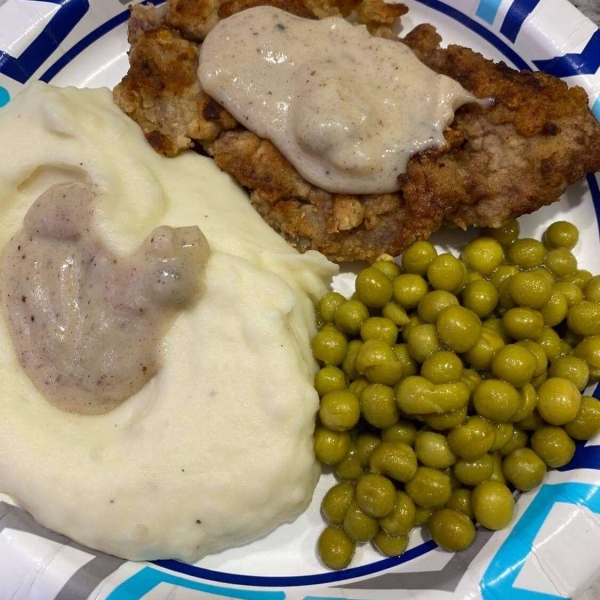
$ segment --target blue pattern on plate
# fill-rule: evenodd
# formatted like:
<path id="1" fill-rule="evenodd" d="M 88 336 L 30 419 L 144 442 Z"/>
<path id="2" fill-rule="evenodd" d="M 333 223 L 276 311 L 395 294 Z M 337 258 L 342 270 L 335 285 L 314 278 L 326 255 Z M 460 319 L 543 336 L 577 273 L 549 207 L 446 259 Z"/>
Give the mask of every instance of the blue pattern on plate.
<path id="1" fill-rule="evenodd" d="M 36 0 L 60 5 L 60 8 L 40 33 L 17 59 L 11 56 L 6 52 L 0 50 L 0 73 L 22 84 L 26 83 L 53 53 L 77 25 L 89 9 L 89 0 Z"/>
<path id="2" fill-rule="evenodd" d="M 557 600 L 564 597 L 514 587 L 514 583 L 531 553 L 536 538 L 551 510 L 557 503 L 562 503 L 584 507 L 596 514 L 600 514 L 600 487 L 584 483 L 569 482 L 555 485 L 543 484 L 527 509 L 515 525 L 507 538 L 490 562 L 480 583 L 480 588 L 483 600 L 497 600 L 508 597 L 512 600 Z"/>
<path id="3" fill-rule="evenodd" d="M 7 104 L 10 100 L 10 95 L 7 89 L 2 86 L 0 86 L 0 107 L 1 107 Z"/>
<path id="4" fill-rule="evenodd" d="M 526 20 L 537 6 L 541 0 L 515 0 L 509 8 L 501 27 L 500 32 L 512 42 L 514 43 L 522 27 Z"/>
<path id="5" fill-rule="evenodd" d="M 600 29 L 597 29 L 580 53 L 569 53 L 565 55 L 546 60 L 539 60 L 533 62 L 540 70 L 557 77 L 568 77 L 578 75 L 591 75 L 596 73 L 600 67 Z"/>

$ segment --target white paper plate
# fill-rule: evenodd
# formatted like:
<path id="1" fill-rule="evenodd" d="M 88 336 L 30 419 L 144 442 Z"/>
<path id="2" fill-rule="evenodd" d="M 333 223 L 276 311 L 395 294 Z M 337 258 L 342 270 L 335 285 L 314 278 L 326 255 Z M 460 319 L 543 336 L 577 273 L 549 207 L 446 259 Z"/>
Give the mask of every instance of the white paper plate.
<path id="1" fill-rule="evenodd" d="M 325 571 L 315 557 L 315 544 L 323 525 L 319 510 L 320 501 L 332 477 L 322 477 L 310 509 L 293 524 L 281 527 L 262 541 L 203 559 L 193 566 L 173 561 L 134 564 L 86 549 L 37 525 L 29 516 L 6 502 L 0 502 L 0 599 L 75 600 L 87 598 L 118 600 L 151 599 L 187 599 L 214 596 L 254 600 L 349 598 L 371 600 L 431 599 L 542 600 L 570 597 L 586 589 L 600 573 L 597 551 L 600 541 L 600 440 L 579 446 L 575 458 L 567 468 L 549 474 L 540 490 L 519 497 L 513 528 L 498 533 L 480 531 L 474 546 L 456 556 L 442 551 L 415 533 L 407 552 L 397 559 L 383 559 L 368 547 L 360 548 L 351 569 L 336 573 Z M 406 30 L 421 22 L 435 23 L 445 42 L 469 46 L 489 57 L 522 69 L 541 69 L 587 89 L 595 115 L 600 118 L 600 30 L 565 0 L 407 0 L 411 12 L 402 21 Z M 0 0 L 0 107 L 29 82 L 38 79 L 62 86 L 113 87 L 127 70 L 126 0 Z M 539 236 L 547 224 L 564 217 L 578 225 L 582 239 L 576 251 L 582 267 L 600 272 L 600 249 L 596 209 L 600 213 L 600 192 L 597 178 L 590 176 L 569 190 L 560 202 L 521 219 L 523 234 Z M 438 233 L 436 243 L 455 249 L 466 242 L 464 235 Z M 335 284 L 344 287 L 347 276 L 341 275 Z"/>

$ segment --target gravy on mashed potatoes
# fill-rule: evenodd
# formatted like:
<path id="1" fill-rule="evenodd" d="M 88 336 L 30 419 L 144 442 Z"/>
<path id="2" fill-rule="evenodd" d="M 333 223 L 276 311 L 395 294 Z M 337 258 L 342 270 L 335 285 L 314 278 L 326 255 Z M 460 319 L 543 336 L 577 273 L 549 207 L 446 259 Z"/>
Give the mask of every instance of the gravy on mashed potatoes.
<path id="1" fill-rule="evenodd" d="M 23 227 L 9 242 L 3 253 L 0 271 L 4 317 L 8 325 L 13 346 L 22 366 L 44 397 L 56 407 L 84 414 L 100 414 L 110 411 L 139 390 L 158 370 L 157 349 L 168 326 L 177 312 L 193 302 L 198 295 L 202 273 L 208 258 L 208 243 L 197 226 L 176 228 L 160 227 L 154 229 L 132 256 L 120 257 L 108 250 L 94 233 L 91 225 L 95 196 L 90 186 L 77 182 L 54 185 L 38 198 L 25 215 Z"/>
<path id="2" fill-rule="evenodd" d="M 44 192 L 56 184 L 82 184 L 94 190 L 94 207 L 89 226 L 108 256 L 133 256 L 149 232 L 160 225 L 175 228 L 199 225 L 210 246 L 200 301 L 178 313 L 156 349 L 158 367 L 155 376 L 112 411 L 92 416 L 63 411 L 48 403 L 20 364 L 10 341 L 10 319 L 0 318 L 0 440 L 0 489 L 46 526 L 92 548 L 133 560 L 167 558 L 195 561 L 203 555 L 252 541 L 300 514 L 309 503 L 319 471 L 312 449 L 312 434 L 318 398 L 312 384 L 315 367 L 308 342 L 315 331 L 313 300 L 323 294 L 337 268 L 316 252 L 300 255 L 261 220 L 244 193 L 208 159 L 191 152 L 170 160 L 160 156 L 150 148 L 136 124 L 113 105 L 109 90 L 58 89 L 36 82 L 0 112 L 3 142 L 0 146 L 0 248 L 20 232 L 29 209 Z"/>

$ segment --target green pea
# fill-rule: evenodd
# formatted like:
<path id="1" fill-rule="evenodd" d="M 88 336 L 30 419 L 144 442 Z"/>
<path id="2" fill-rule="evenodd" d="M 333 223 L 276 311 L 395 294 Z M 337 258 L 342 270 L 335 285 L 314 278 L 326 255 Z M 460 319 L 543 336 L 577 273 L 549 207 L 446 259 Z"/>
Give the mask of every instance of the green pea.
<path id="1" fill-rule="evenodd" d="M 579 391 L 583 391 L 587 385 L 589 380 L 589 368 L 586 362 L 582 359 L 575 356 L 561 356 L 554 361 L 550 367 L 548 374 L 552 377 L 559 377 L 567 379 L 573 383 Z"/>
<path id="2" fill-rule="evenodd" d="M 415 515 L 415 526 L 419 525 L 423 525 L 427 524 L 436 507 L 422 507 L 417 505 Z"/>
<path id="3" fill-rule="evenodd" d="M 548 227 L 543 236 L 543 243 L 549 248 L 563 248 L 570 249 L 574 248 L 578 241 L 579 237 L 578 229 L 571 223 L 564 221 L 559 221 L 553 223 Z"/>
<path id="4" fill-rule="evenodd" d="M 535 377 L 531 380 L 531 384 L 534 388 L 537 392 L 537 390 L 542 383 L 548 379 L 547 373 L 543 373 L 543 374 L 537 377 Z"/>
<path id="5" fill-rule="evenodd" d="M 548 251 L 545 260 L 545 266 L 550 271 L 558 278 L 563 278 L 574 274 L 577 270 L 577 260 L 570 250 L 566 248 L 556 248 Z"/>
<path id="6" fill-rule="evenodd" d="M 592 278 L 586 285 L 584 289 L 584 294 L 585 300 L 597 303 L 600 303 L 600 274 Z"/>
<path id="7" fill-rule="evenodd" d="M 542 459 L 532 450 L 528 448 L 520 448 L 512 451 L 503 461 L 503 470 L 508 480 L 518 489 L 522 491 L 528 491 L 538 487 L 541 483 L 546 472 L 546 465 Z"/>
<path id="8" fill-rule="evenodd" d="M 515 428 L 514 428 L 512 436 L 510 440 L 499 450 L 500 454 L 504 457 L 508 455 L 514 450 L 519 448 L 523 448 L 527 446 L 529 439 L 527 434 L 525 431 Z"/>
<path id="9" fill-rule="evenodd" d="M 342 363 L 346 354 L 348 344 L 344 335 L 338 330 L 331 326 L 327 326 L 315 335 L 311 342 L 311 347 L 314 357 L 325 364 L 336 366 Z"/>
<path id="10" fill-rule="evenodd" d="M 505 485 L 496 481 L 490 480 L 477 485 L 472 492 L 472 504 L 475 517 L 478 522 L 485 527 L 492 530 L 498 530 L 507 527 L 511 522 L 514 510 L 514 499 L 508 487 Z"/>
<path id="11" fill-rule="evenodd" d="M 430 356 L 442 349 L 436 331 L 436 327 L 431 324 L 422 324 L 412 328 L 409 333 L 407 343 L 410 354 L 417 362 L 422 363 Z"/>
<path id="12" fill-rule="evenodd" d="M 327 527 L 320 536 L 317 544 L 317 548 L 319 557 L 325 566 L 334 570 L 340 570 L 346 568 L 350 563 L 354 555 L 355 549 L 355 542 L 349 538 L 343 530 L 335 527 Z"/>
<path id="13" fill-rule="evenodd" d="M 368 423 L 379 428 L 385 428 L 393 426 L 398 420 L 399 416 L 394 390 L 388 386 L 380 384 L 371 384 L 365 388 L 360 397 L 360 406 L 363 416 Z"/>
<path id="14" fill-rule="evenodd" d="M 405 273 L 396 277 L 393 281 L 393 296 L 396 303 L 404 309 L 410 309 L 415 308 L 427 293 L 429 287 L 427 281 L 418 274 Z"/>
<path id="15" fill-rule="evenodd" d="M 509 246 L 518 238 L 520 231 L 519 222 L 513 219 L 508 221 L 500 227 L 496 228 L 485 228 L 482 232 L 483 235 L 492 237 L 496 240 L 503 246 Z"/>
<path id="16" fill-rule="evenodd" d="M 440 313 L 450 306 L 454 306 L 459 304 L 457 297 L 453 294 L 444 290 L 433 290 L 425 295 L 418 305 L 418 314 L 420 319 L 426 323 L 435 323 Z"/>
<path id="17" fill-rule="evenodd" d="M 443 310 L 438 316 L 436 323 L 437 334 L 442 342 L 447 346 L 453 350 L 460 353 L 468 351 L 474 347 L 478 340 L 481 332 L 481 321 L 473 311 L 460 306 L 450 306 Z"/>
<path id="18" fill-rule="evenodd" d="M 461 512 L 466 515 L 471 519 L 474 517 L 471 502 L 471 490 L 466 488 L 459 488 L 453 490 L 450 500 L 443 506 L 446 508 L 450 508 Z"/>
<path id="19" fill-rule="evenodd" d="M 409 322 L 404 326 L 402 328 L 401 332 L 403 340 L 406 343 L 408 340 L 408 336 L 413 328 L 424 323 L 417 314 L 412 314 L 409 318 Z"/>
<path id="20" fill-rule="evenodd" d="M 464 286 L 466 287 L 471 282 L 484 280 L 483 276 L 479 273 L 474 271 L 467 271 L 467 273 Z"/>
<path id="21" fill-rule="evenodd" d="M 577 440 L 590 440 L 600 429 L 600 402 L 595 398 L 588 396 L 582 396 L 581 405 L 580 409 L 575 418 L 564 426 L 565 430 L 570 437 Z"/>
<path id="22" fill-rule="evenodd" d="M 394 507 L 396 497 L 394 484 L 387 478 L 381 475 L 366 473 L 358 482 L 356 489 L 356 500 L 360 508 L 368 515 L 375 518 L 380 518 L 384 517 L 390 513 Z"/>
<path id="23" fill-rule="evenodd" d="M 384 306 L 382 310 L 382 315 L 386 318 L 390 320 L 398 327 L 402 327 L 409 323 L 409 318 L 404 308 L 394 302 L 390 302 Z"/>
<path id="24" fill-rule="evenodd" d="M 462 374 L 461 379 L 468 387 L 471 393 L 473 392 L 476 387 L 480 384 L 483 379 L 480 374 L 476 371 L 472 369 L 464 369 Z"/>
<path id="25" fill-rule="evenodd" d="M 532 352 L 525 347 L 514 344 L 508 344 L 501 348 L 492 359 L 491 366 L 492 373 L 497 377 L 517 387 L 520 387 L 530 381 L 534 374 L 537 364 L 536 359 Z"/>
<path id="26" fill-rule="evenodd" d="M 510 293 L 509 289 L 510 283 L 514 276 L 509 278 L 502 281 L 498 287 L 498 303 L 497 307 L 496 312 L 501 318 L 505 311 L 517 306 Z"/>
<path id="27" fill-rule="evenodd" d="M 404 377 L 412 376 L 418 374 L 419 370 L 418 364 L 411 355 L 407 343 L 395 344 L 392 348 L 398 361 L 402 366 L 402 373 Z"/>
<path id="28" fill-rule="evenodd" d="M 362 325 L 360 331 L 361 338 L 365 341 L 372 339 L 377 339 L 382 341 L 391 346 L 396 343 L 396 341 L 398 334 L 398 329 L 392 320 L 382 317 L 369 317 Z"/>
<path id="29" fill-rule="evenodd" d="M 458 356 L 452 352 L 446 351 L 440 351 L 428 357 L 423 363 L 420 374 L 434 384 L 451 383 L 458 381 L 463 373 L 463 366 L 462 362 Z"/>
<path id="30" fill-rule="evenodd" d="M 555 275 L 549 270 L 546 267 L 542 266 L 541 267 L 537 267 L 531 270 L 530 272 L 536 273 L 543 276 L 553 287 L 556 281 Z"/>
<path id="31" fill-rule="evenodd" d="M 397 362 L 397 358 L 390 345 L 380 340 L 373 339 L 369 339 L 361 345 L 358 350 L 355 363 L 355 367 L 359 373 L 364 374 L 367 368 L 375 365 L 393 362 Z"/>
<path id="32" fill-rule="evenodd" d="M 392 557 L 400 556 L 405 550 L 408 544 L 409 536 L 400 536 L 396 537 L 392 536 L 380 529 L 374 537 L 372 541 L 375 548 L 385 556 Z"/>
<path id="33" fill-rule="evenodd" d="M 341 365 L 342 369 L 351 381 L 358 378 L 360 374 L 356 368 L 356 359 L 359 351 L 363 344 L 361 340 L 353 340 L 349 342 L 346 354 Z"/>
<path id="34" fill-rule="evenodd" d="M 336 367 L 332 366 L 325 366 L 315 374 L 314 386 L 321 398 L 329 392 L 344 390 L 347 388 L 347 384 L 346 377 L 343 371 Z"/>
<path id="35" fill-rule="evenodd" d="M 575 284 L 562 281 L 557 281 L 553 286 L 553 290 L 561 293 L 565 296 L 567 303 L 568 307 L 569 307 L 582 301 L 583 299 L 583 293 L 581 289 Z"/>
<path id="36" fill-rule="evenodd" d="M 371 540 L 380 528 L 376 519 L 366 514 L 360 507 L 356 501 L 353 501 L 348 508 L 343 523 L 343 529 L 350 539 L 359 542 L 366 542 Z"/>
<path id="37" fill-rule="evenodd" d="M 498 293 L 497 289 L 491 282 L 484 279 L 478 279 L 467 284 L 462 293 L 462 303 L 464 307 L 470 309 L 480 318 L 484 318 L 492 314 L 498 303 Z"/>
<path id="38" fill-rule="evenodd" d="M 506 485 L 508 483 L 502 469 L 502 455 L 498 452 L 492 452 L 491 455 L 493 462 L 494 468 L 489 480 L 497 482 Z"/>
<path id="39" fill-rule="evenodd" d="M 400 269 L 391 256 L 388 260 L 379 260 L 372 264 L 372 268 L 379 270 L 383 273 L 391 280 L 400 274 Z"/>
<path id="40" fill-rule="evenodd" d="M 574 333 L 583 336 L 591 336 L 600 335 L 600 304 L 584 300 L 584 301 L 574 304 L 569 309 L 567 319 L 567 323 L 570 330 Z"/>
<path id="41" fill-rule="evenodd" d="M 391 512 L 379 520 L 380 528 L 389 535 L 394 537 L 408 535 L 415 523 L 416 509 L 415 504 L 405 492 L 401 491 L 396 491 L 395 496 L 395 503 Z"/>
<path id="42" fill-rule="evenodd" d="M 367 306 L 359 300 L 353 299 L 345 302 L 336 309 L 334 316 L 334 323 L 342 332 L 352 335 L 358 335 L 363 322 L 369 318 L 369 312 Z"/>
<path id="43" fill-rule="evenodd" d="M 403 442 L 413 447 L 416 437 L 417 431 L 415 425 L 411 421 L 405 420 L 399 420 L 398 422 L 391 426 L 382 430 L 381 435 L 383 441 L 396 441 Z"/>
<path id="44" fill-rule="evenodd" d="M 456 461 L 456 456 L 449 447 L 446 436 L 432 431 L 421 431 L 416 436 L 414 448 L 418 460 L 422 465 L 438 469 L 444 469 L 453 465 Z"/>
<path id="45" fill-rule="evenodd" d="M 573 441 L 562 427 L 552 426 L 543 426 L 536 430 L 531 437 L 531 445 L 533 449 L 549 467 L 556 468 L 564 466 L 572 459 L 575 452 L 575 445 Z"/>
<path id="46" fill-rule="evenodd" d="M 447 431 L 464 423 L 467 417 L 467 405 L 459 409 L 438 414 L 433 413 L 424 416 L 423 418 L 427 426 L 438 431 Z"/>
<path id="47" fill-rule="evenodd" d="M 549 361 L 552 361 L 558 357 L 561 353 L 561 340 L 557 333 L 551 327 L 544 327 L 541 336 L 536 341 L 544 350 Z"/>
<path id="48" fill-rule="evenodd" d="M 427 270 L 427 277 L 431 286 L 435 289 L 440 290 L 444 290 L 453 293 L 458 293 L 463 287 L 466 277 L 466 266 L 458 259 L 449 253 L 445 253 L 438 256 L 432 260 Z"/>
<path id="49" fill-rule="evenodd" d="M 540 266 L 543 262 L 545 257 L 546 251 L 542 243 L 532 238 L 522 238 L 514 241 L 507 249 L 507 257 L 510 262 L 522 269 L 531 269 Z"/>
<path id="50" fill-rule="evenodd" d="M 504 250 L 498 241 L 490 237 L 480 237 L 473 240 L 466 245 L 461 254 L 462 259 L 469 270 L 476 271 L 484 276 L 488 276 L 504 261 Z"/>
<path id="51" fill-rule="evenodd" d="M 528 308 L 518 307 L 507 310 L 503 317 L 503 322 L 504 328 L 509 335 L 515 340 L 536 339 L 541 335 L 544 325 L 544 320 L 542 315 L 539 311 Z"/>
<path id="52" fill-rule="evenodd" d="M 550 299 L 552 291 L 552 284 L 541 274 L 537 272 L 522 272 L 516 274 L 508 280 L 508 291 L 512 299 L 517 305 L 534 309 L 538 309 L 544 306 Z"/>
<path id="53" fill-rule="evenodd" d="M 499 450 L 512 438 L 514 430 L 514 426 L 510 423 L 498 423 L 495 425 L 496 431 L 496 436 L 495 441 L 493 445 L 490 450 L 492 452 Z"/>
<path id="54" fill-rule="evenodd" d="M 491 363 L 493 358 L 497 353 L 505 344 L 501 337 L 490 328 L 482 327 L 480 336 L 474 347 L 463 355 L 468 364 L 474 368 L 483 371 L 488 371 L 491 367 Z"/>
<path id="55" fill-rule="evenodd" d="M 377 383 L 389 386 L 395 386 L 400 381 L 404 374 L 402 365 L 399 361 L 395 360 L 394 361 L 377 364 L 367 367 L 364 372 L 368 380 L 372 383 Z"/>
<path id="56" fill-rule="evenodd" d="M 392 283 L 388 277 L 379 270 L 372 267 L 367 267 L 358 274 L 355 284 L 356 292 L 359 300 L 369 307 L 380 308 L 391 300 L 393 291 Z"/>
<path id="57" fill-rule="evenodd" d="M 355 496 L 355 486 L 347 482 L 342 482 L 335 485 L 327 491 L 322 501 L 321 508 L 325 518 L 331 525 L 342 525 L 344 519 L 348 509 Z"/>
<path id="58" fill-rule="evenodd" d="M 510 420 L 521 404 L 521 399 L 518 391 L 509 383 L 500 380 L 488 379 L 478 385 L 473 394 L 473 404 L 478 414 L 485 418 L 498 422 L 505 422 Z"/>
<path id="59" fill-rule="evenodd" d="M 504 328 L 502 318 L 490 318 L 482 322 L 482 329 L 489 329 L 494 332 L 497 336 L 501 338 L 505 344 L 510 342 L 511 340 Z"/>
<path id="60" fill-rule="evenodd" d="M 575 385 L 567 379 L 556 377 L 552 377 L 542 384 L 538 390 L 538 401 L 537 408 L 542 418 L 548 423 L 552 425 L 563 425 L 574 419 L 580 410 L 581 402 L 581 394 Z"/>
<path id="61" fill-rule="evenodd" d="M 551 293 L 550 299 L 540 310 L 544 323 L 547 327 L 553 327 L 559 324 L 566 318 L 568 310 L 568 304 L 566 296 L 561 292 L 554 288 Z"/>
<path id="62" fill-rule="evenodd" d="M 363 432 L 357 436 L 355 443 L 357 455 L 361 465 L 365 468 L 369 467 L 370 457 L 373 451 L 382 441 L 380 436 L 372 432 Z"/>
<path id="63" fill-rule="evenodd" d="M 528 416 L 523 419 L 519 421 L 514 422 L 515 427 L 527 431 L 535 431 L 542 427 L 546 424 L 542 417 L 540 415 L 536 408 Z"/>
<path id="64" fill-rule="evenodd" d="M 428 526 L 429 532 L 434 542 L 444 550 L 451 552 L 455 552 L 463 550 L 471 545 L 475 537 L 476 532 L 472 521 L 467 515 L 460 511 L 450 508 L 443 508 L 434 512 L 431 516 L 428 522 Z"/>
<path id="65" fill-rule="evenodd" d="M 592 273 L 584 269 L 579 269 L 573 274 L 562 278 L 563 281 L 574 284 L 578 287 L 583 291 L 592 278 L 593 278 Z"/>
<path id="66" fill-rule="evenodd" d="M 346 300 L 342 295 L 336 292 L 327 292 L 320 300 L 318 304 L 318 308 L 322 317 L 326 323 L 332 323 L 334 319 L 334 315 L 336 311 Z"/>
<path id="67" fill-rule="evenodd" d="M 352 441 L 347 454 L 342 460 L 335 465 L 335 473 L 340 479 L 352 481 L 358 480 L 364 474 L 364 469 L 359 459 L 356 443 Z"/>
<path id="68" fill-rule="evenodd" d="M 360 398 L 360 396 L 364 390 L 369 384 L 369 381 L 364 377 L 360 377 L 352 381 L 348 387 L 348 390 L 353 393 Z"/>
<path id="69" fill-rule="evenodd" d="M 331 430 L 340 432 L 349 430 L 357 424 L 360 417 L 360 404 L 356 395 L 349 391 L 342 390 L 330 392 L 324 396 L 321 400 L 319 411 L 319 416 L 324 426 Z M 393 389 L 392 394 L 393 399 Z"/>
<path id="70" fill-rule="evenodd" d="M 490 275 L 490 282 L 497 290 L 503 282 L 511 278 L 515 274 L 519 273 L 518 267 L 511 265 L 501 265 Z"/>
<path id="71" fill-rule="evenodd" d="M 473 460 L 483 455 L 489 451 L 493 445 L 495 440 L 495 428 L 490 422 L 478 416 L 470 416 L 463 424 L 451 430 L 448 434 L 448 443 L 453 452 L 460 457 L 466 460 Z"/>
<path id="72" fill-rule="evenodd" d="M 461 381 L 444 384 L 433 384 L 421 376 L 412 376 L 402 380 L 397 388 L 396 399 L 400 410 L 407 415 L 417 414 L 422 415 L 447 412 L 459 409 L 467 405 L 470 393 L 469 389 L 465 383 Z"/>
<path id="73" fill-rule="evenodd" d="M 417 459 L 415 453 L 412 448 L 403 442 L 391 441 L 384 441 L 374 448 L 370 455 L 369 462 L 370 469 L 372 473 L 386 475 L 398 481 L 405 482 L 413 477 L 417 468 Z"/>
<path id="74" fill-rule="evenodd" d="M 596 381 L 600 379 L 600 336 L 594 336 L 583 339 L 574 349 L 574 355 L 583 360 L 588 364 L 590 376 L 590 381 Z"/>
<path id="75" fill-rule="evenodd" d="M 427 467 L 419 466 L 414 475 L 405 485 L 405 491 L 411 498 L 415 504 L 425 507 L 432 507 L 444 505 L 450 499 L 452 492 L 450 477 L 441 471 Z"/>
<path id="76" fill-rule="evenodd" d="M 402 256 L 401 262 L 403 270 L 408 273 L 418 274 L 424 276 L 427 272 L 428 267 L 437 256 L 437 252 L 434 246 L 430 243 L 426 241 L 418 241 L 413 244 L 406 250 Z"/>
<path id="77" fill-rule="evenodd" d="M 526 384 L 519 389 L 520 401 L 519 407 L 517 410 L 512 416 L 511 421 L 515 423 L 520 422 L 530 416 L 534 410 L 537 404 L 537 392 L 532 384 Z"/>
<path id="78" fill-rule="evenodd" d="M 319 426 L 315 428 L 314 437 L 314 450 L 316 458 L 324 464 L 330 465 L 334 465 L 344 459 L 350 447 L 350 435 L 346 432 L 336 432 Z"/>
<path id="79" fill-rule="evenodd" d="M 547 371 L 548 361 L 545 351 L 538 343 L 531 340 L 525 340 L 517 342 L 517 345 L 525 348 L 531 352 L 535 359 L 536 366 L 533 374 L 533 378 L 546 374 Z"/>
<path id="80" fill-rule="evenodd" d="M 453 467 L 454 474 L 459 481 L 466 485 L 473 486 L 488 480 L 491 476 L 493 471 L 493 460 L 491 454 L 485 454 L 476 459 L 468 461 L 460 458 Z"/>

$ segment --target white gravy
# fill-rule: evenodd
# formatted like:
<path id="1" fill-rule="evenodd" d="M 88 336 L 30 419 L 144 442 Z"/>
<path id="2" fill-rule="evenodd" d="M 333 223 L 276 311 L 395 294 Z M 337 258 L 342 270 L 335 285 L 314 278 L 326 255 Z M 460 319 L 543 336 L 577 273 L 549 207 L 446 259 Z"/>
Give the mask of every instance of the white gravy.
<path id="1" fill-rule="evenodd" d="M 456 108 L 475 99 L 460 84 L 445 76 L 437 74 L 419 61 L 409 48 L 401 43 L 371 36 L 364 26 L 353 25 L 338 16 L 315 21 L 304 19 L 275 8 L 264 6 L 242 11 L 222 21 L 210 32 L 202 45 L 198 72 L 203 89 L 248 129 L 271 141 L 307 181 L 333 193 L 389 193 L 399 190 L 398 177 L 405 172 L 409 158 L 420 151 L 445 144 L 443 132 L 452 121 Z"/>
<path id="2" fill-rule="evenodd" d="M 83 414 L 101 414 L 111 410 L 136 393 L 157 373 L 159 348 L 165 333 L 179 311 L 193 303 L 199 291 L 202 273 L 209 256 L 208 243 L 198 227 L 156 227 L 132 256 L 121 257 L 110 251 L 92 229 L 91 224 L 95 196 L 92 188 L 79 182 L 53 186 L 40 196 L 27 212 L 22 228 L 6 245 L 0 261 L 0 275 L 2 306 L 14 349 L 24 370 L 48 402 L 60 409 Z"/>

